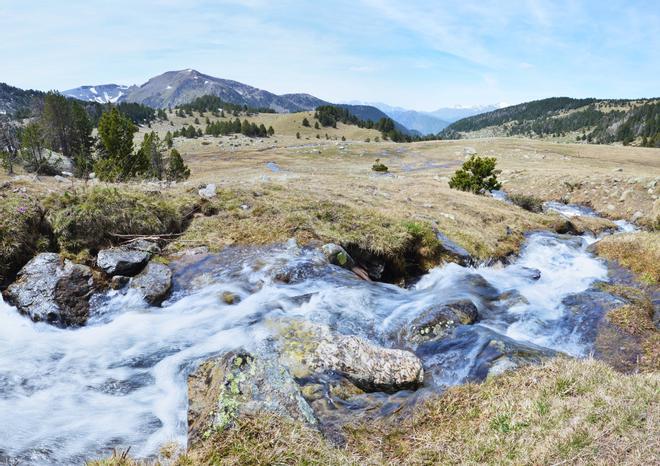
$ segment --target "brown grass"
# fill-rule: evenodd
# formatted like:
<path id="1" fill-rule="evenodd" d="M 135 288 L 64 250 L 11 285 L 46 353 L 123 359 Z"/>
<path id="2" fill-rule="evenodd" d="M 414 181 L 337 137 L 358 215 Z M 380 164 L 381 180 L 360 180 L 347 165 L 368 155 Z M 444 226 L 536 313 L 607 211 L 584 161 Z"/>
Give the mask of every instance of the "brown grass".
<path id="1" fill-rule="evenodd" d="M 656 285 L 660 283 L 660 232 L 641 232 L 643 233 L 613 235 L 605 238 L 596 244 L 596 250 L 599 255 L 607 259 L 615 261 L 634 272 L 642 282 L 649 284 Z"/>

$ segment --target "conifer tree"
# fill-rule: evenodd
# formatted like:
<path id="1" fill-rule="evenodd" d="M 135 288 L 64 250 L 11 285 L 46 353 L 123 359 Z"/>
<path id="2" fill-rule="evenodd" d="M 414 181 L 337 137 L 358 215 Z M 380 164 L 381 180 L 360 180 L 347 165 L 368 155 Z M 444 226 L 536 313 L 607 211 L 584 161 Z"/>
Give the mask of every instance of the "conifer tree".
<path id="1" fill-rule="evenodd" d="M 166 174 L 167 180 L 172 181 L 180 181 L 184 180 L 188 178 L 190 174 L 190 170 L 185 164 L 180 154 L 176 149 L 172 149 L 170 156 L 168 160 L 168 165 Z"/>

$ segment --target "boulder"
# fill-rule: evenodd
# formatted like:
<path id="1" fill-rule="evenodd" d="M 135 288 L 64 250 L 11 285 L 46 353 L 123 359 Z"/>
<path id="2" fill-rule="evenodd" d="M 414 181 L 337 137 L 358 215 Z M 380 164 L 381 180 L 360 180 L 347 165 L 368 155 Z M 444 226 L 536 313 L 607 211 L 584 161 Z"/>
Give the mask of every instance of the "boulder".
<path id="1" fill-rule="evenodd" d="M 147 263 L 151 257 L 151 253 L 144 251 L 131 249 L 127 247 L 118 247 L 102 250 L 98 253 L 97 260 L 97 266 L 110 276 L 119 275 L 132 276 L 138 273 Z"/>
<path id="2" fill-rule="evenodd" d="M 198 192 L 199 196 L 206 199 L 210 199 L 216 197 L 217 191 L 216 185 L 211 183 L 212 184 L 208 184 L 203 188 L 199 189 Z"/>
<path id="3" fill-rule="evenodd" d="M 400 344 L 405 345 L 412 343 L 415 344 L 440 338 L 447 334 L 450 330 L 458 325 L 466 325 L 474 323 L 478 318 L 478 311 L 475 305 L 469 300 L 465 299 L 438 305 L 432 306 L 423 311 L 409 324 L 400 330 L 398 337 Z"/>
<path id="4" fill-rule="evenodd" d="M 151 305 L 159 305 L 167 298 L 172 286 L 172 273 L 169 267 L 163 264 L 155 262 L 151 262 L 146 266 L 142 272 L 131 280 L 130 284 L 130 288 L 135 289 L 142 295 L 145 301 Z"/>
<path id="5" fill-rule="evenodd" d="M 34 321 L 44 321 L 57 326 L 66 326 L 85 325 L 89 315 L 89 300 L 94 290 L 94 283 L 91 268 L 62 259 L 56 253 L 41 253 L 25 265 L 18 275 L 18 280 L 8 287 L 6 294 L 9 301 L 17 307 L 21 313 L 28 315 Z"/>
<path id="6" fill-rule="evenodd" d="M 374 344 L 359 336 L 334 334 L 327 327 L 304 322 L 294 321 L 286 324 L 279 331 L 282 344 L 281 360 L 297 378 L 303 378 L 326 372 L 333 372 L 349 380 L 360 389 L 370 392 L 376 391 L 393 392 L 405 389 L 415 389 L 423 384 L 424 372 L 421 362 L 413 352 L 386 348 Z"/>
<path id="7" fill-rule="evenodd" d="M 346 268 L 350 270 L 356 265 L 354 261 L 344 248 L 339 245 L 333 243 L 329 243 L 322 246 L 322 251 L 325 256 L 330 263 L 334 265 L 340 266 Z"/>
<path id="8" fill-rule="evenodd" d="M 213 433 L 231 427 L 240 416 L 272 413 L 313 425 L 317 423 L 312 410 L 303 397 L 298 386 L 290 373 L 273 359 L 262 358 L 243 351 L 235 351 L 204 362 L 188 379 L 188 396 L 189 400 L 188 421 L 188 445 L 193 445 L 208 437 Z"/>

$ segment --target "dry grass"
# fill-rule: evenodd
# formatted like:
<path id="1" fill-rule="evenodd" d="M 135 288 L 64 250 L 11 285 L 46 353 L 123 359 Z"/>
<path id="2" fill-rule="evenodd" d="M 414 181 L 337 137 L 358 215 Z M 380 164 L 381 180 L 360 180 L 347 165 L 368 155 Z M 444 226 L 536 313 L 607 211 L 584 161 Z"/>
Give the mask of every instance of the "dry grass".
<path id="1" fill-rule="evenodd" d="M 641 233 L 613 235 L 603 239 L 596 244 L 596 250 L 599 255 L 609 260 L 615 261 L 634 272 L 642 282 L 649 284 L 656 285 L 660 284 L 660 232 L 641 232 Z"/>
<path id="2" fill-rule="evenodd" d="M 221 433 L 179 458 L 177 465 L 260 465 L 283 464 L 313 465 L 488 464 L 604 464 L 648 465 L 657 463 L 658 440 L 660 436 L 660 378 L 658 374 L 621 375 L 602 363 L 591 360 L 555 359 L 539 367 L 530 367 L 498 376 L 482 384 L 454 387 L 443 395 L 425 402 L 410 419 L 365 422 L 345 428 L 346 447 L 335 446 L 313 430 L 300 424 L 267 415 L 243 418 L 235 428 Z M 134 464 L 105 462 L 102 466 Z"/>

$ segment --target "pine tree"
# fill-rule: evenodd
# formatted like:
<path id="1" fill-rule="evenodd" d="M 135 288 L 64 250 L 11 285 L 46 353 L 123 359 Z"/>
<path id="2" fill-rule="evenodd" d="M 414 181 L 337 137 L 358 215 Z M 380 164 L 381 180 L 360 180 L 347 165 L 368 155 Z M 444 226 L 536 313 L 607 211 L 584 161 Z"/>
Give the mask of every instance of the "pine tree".
<path id="1" fill-rule="evenodd" d="M 310 127 L 310 123 L 308 119 L 306 118 L 307 117 L 303 118 L 302 122 L 302 126 L 306 127 Z"/>
<path id="2" fill-rule="evenodd" d="M 172 133 L 168 130 L 165 136 L 164 141 L 168 149 L 173 147 L 173 138 Z"/>
<path id="3" fill-rule="evenodd" d="M 190 174 L 190 170 L 185 164 L 180 154 L 176 149 L 172 149 L 170 156 L 168 160 L 168 166 L 166 176 L 168 181 L 179 181 L 184 180 L 188 178 Z"/>
<path id="4" fill-rule="evenodd" d="M 25 167 L 28 171 L 40 174 L 49 174 L 48 165 L 48 159 L 45 152 L 46 142 L 46 133 L 39 122 L 32 122 L 23 128 L 21 140 L 21 157 L 23 158 Z"/>
<path id="5" fill-rule="evenodd" d="M 301 136 L 299 132 L 296 133 L 296 138 L 299 139 L 301 138 Z"/>
<path id="6" fill-rule="evenodd" d="M 162 179 L 164 170 L 162 153 L 161 150 L 161 144 L 158 135 L 154 132 L 150 132 L 145 135 L 137 156 L 141 164 L 145 166 L 144 174 L 153 178 Z M 146 167 L 148 163 L 148 169 Z"/>
<path id="7" fill-rule="evenodd" d="M 71 105 L 71 115 L 72 121 L 70 133 L 69 132 L 70 141 L 69 145 L 73 159 L 74 176 L 81 178 L 86 178 L 93 168 L 93 161 L 92 154 L 94 142 L 92 135 L 94 127 L 86 111 L 82 105 L 74 101 Z"/>
<path id="8" fill-rule="evenodd" d="M 274 128 L 271 126 L 269 126 L 267 132 L 268 136 L 273 136 L 275 133 Z"/>
<path id="9" fill-rule="evenodd" d="M 320 130 L 320 127 L 318 122 L 319 121 L 315 122 L 314 128 L 318 130 L 319 128 Z"/>
<path id="10" fill-rule="evenodd" d="M 100 158 L 94 166 L 97 176 L 103 181 L 116 181 L 129 178 L 135 175 L 141 167 L 139 161 L 133 159 L 133 135 L 137 130 L 135 124 L 115 107 L 108 111 L 104 112 L 99 121 L 98 128 L 100 143 L 99 150 Z"/>

